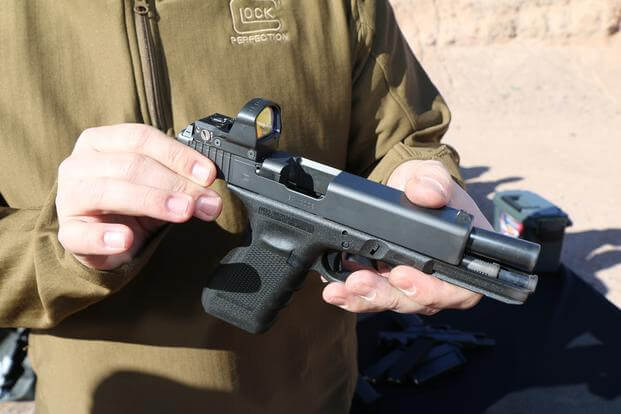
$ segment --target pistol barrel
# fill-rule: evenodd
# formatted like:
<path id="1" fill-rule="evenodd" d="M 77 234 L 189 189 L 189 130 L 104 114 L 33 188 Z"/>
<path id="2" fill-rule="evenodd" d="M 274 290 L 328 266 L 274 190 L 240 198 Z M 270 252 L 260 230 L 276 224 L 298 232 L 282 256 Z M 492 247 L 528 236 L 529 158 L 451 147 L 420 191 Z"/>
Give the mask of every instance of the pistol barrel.
<path id="1" fill-rule="evenodd" d="M 470 253 L 485 257 L 490 259 L 523 271 L 530 272 L 534 269 L 539 255 L 540 245 L 521 239 L 511 237 L 498 233 L 478 228 L 473 228 L 469 236 L 468 244 L 466 248 Z"/>

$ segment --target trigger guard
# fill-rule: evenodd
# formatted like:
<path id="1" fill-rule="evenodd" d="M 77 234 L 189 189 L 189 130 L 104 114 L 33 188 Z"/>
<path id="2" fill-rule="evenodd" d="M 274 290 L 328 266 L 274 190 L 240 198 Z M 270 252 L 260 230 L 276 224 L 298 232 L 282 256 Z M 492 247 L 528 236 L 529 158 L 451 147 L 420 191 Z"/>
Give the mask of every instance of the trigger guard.
<path id="1" fill-rule="evenodd" d="M 337 282 L 344 283 L 348 277 L 352 272 L 343 269 L 342 262 L 342 253 L 338 251 L 331 251 L 322 255 L 314 267 L 314 270 L 321 274 L 328 282 Z"/>

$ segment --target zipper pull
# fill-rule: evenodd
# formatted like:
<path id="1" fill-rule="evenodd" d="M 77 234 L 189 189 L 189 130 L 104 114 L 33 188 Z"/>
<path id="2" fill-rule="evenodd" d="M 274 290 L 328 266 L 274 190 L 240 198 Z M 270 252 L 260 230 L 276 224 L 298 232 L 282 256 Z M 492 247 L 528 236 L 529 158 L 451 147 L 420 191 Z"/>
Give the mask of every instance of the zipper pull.
<path id="1" fill-rule="evenodd" d="M 135 13 L 142 16 L 148 15 L 150 12 L 150 7 L 148 1 L 142 0 L 136 0 L 134 4 L 134 8 L 133 9 L 134 13 Z"/>

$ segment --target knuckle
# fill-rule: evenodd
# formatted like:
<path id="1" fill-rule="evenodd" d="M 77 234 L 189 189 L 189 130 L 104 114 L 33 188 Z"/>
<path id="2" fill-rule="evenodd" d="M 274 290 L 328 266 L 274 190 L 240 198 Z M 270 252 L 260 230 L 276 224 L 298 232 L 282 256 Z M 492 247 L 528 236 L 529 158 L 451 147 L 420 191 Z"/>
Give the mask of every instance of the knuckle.
<path id="1" fill-rule="evenodd" d="M 68 234 L 66 227 L 61 224 L 60 226 L 59 224 L 59 228 L 57 236 L 59 243 L 67 250 L 69 250 L 69 246 L 70 242 Z"/>
<path id="2" fill-rule="evenodd" d="M 58 217 L 61 218 L 65 215 L 65 196 L 64 189 L 63 191 L 59 185 L 57 192 L 57 194 L 55 198 L 55 204 Z"/>
<path id="3" fill-rule="evenodd" d="M 83 252 L 96 251 L 99 244 L 99 233 L 97 232 L 86 223 L 73 222 L 71 224 L 59 226 L 58 237 L 59 242 L 67 251 L 74 252 Z"/>
<path id="4" fill-rule="evenodd" d="M 174 183 L 173 182 L 171 190 L 172 192 L 181 193 L 187 193 L 191 192 L 189 188 L 188 183 L 183 179 L 176 179 Z"/>
<path id="5" fill-rule="evenodd" d="M 172 145 L 175 143 L 171 141 L 171 144 L 169 148 L 167 157 L 171 165 L 176 166 L 182 170 L 180 171 L 185 171 L 189 170 L 190 158 L 187 151 L 186 152 L 186 147 L 179 145 Z"/>
<path id="6" fill-rule="evenodd" d="M 75 180 L 71 179 L 65 176 L 62 180 L 59 178 L 57 186 L 57 193 L 55 199 L 56 208 L 58 216 L 63 216 L 65 211 L 66 203 L 71 201 L 75 198 L 74 194 L 76 193 L 74 189 L 75 185 Z"/>
<path id="7" fill-rule="evenodd" d="M 91 138 L 95 133 L 96 132 L 96 128 L 91 128 L 86 129 L 81 132 L 77 139 L 76 143 L 80 144 L 84 144 L 89 142 Z"/>
<path id="8" fill-rule="evenodd" d="M 469 309 L 475 306 L 481 299 L 481 295 L 476 294 L 478 295 L 471 295 L 459 304 L 459 309 Z"/>
<path id="9" fill-rule="evenodd" d="M 153 202 L 155 198 L 155 191 L 153 188 L 147 187 L 144 191 L 141 198 L 140 203 L 141 201 L 141 210 L 145 211 L 148 208 L 153 205 Z"/>
<path id="10" fill-rule="evenodd" d="M 419 295 L 414 298 L 416 302 L 424 307 L 431 308 L 437 307 L 437 299 L 429 295 Z"/>
<path id="11" fill-rule="evenodd" d="M 122 177 L 126 180 L 130 182 L 136 182 L 139 178 L 144 172 L 144 168 L 146 161 L 146 157 L 139 154 L 132 154 L 123 165 Z"/>
<path id="12" fill-rule="evenodd" d="M 75 204 L 77 199 L 78 201 L 81 193 L 80 181 L 75 179 L 71 177 L 64 177 L 63 179 L 58 181 L 57 195 L 55 200 L 57 209 L 58 216 L 63 216 L 67 204 Z"/>
<path id="13" fill-rule="evenodd" d="M 70 176 L 70 172 L 72 168 L 73 160 L 71 157 L 69 157 L 65 159 L 59 164 L 58 171 L 58 180 L 60 181 L 69 176 Z"/>
<path id="14" fill-rule="evenodd" d="M 82 131 L 78 137 L 74 146 L 72 153 L 80 152 L 82 150 L 93 150 L 94 148 L 93 142 L 96 142 L 96 138 L 100 133 L 101 127 L 91 127 Z"/>
<path id="15" fill-rule="evenodd" d="M 131 131 L 128 135 L 128 143 L 132 152 L 142 152 L 148 143 L 151 132 L 151 127 L 143 124 L 135 124 L 131 126 Z"/>
<path id="16" fill-rule="evenodd" d="M 97 180 L 93 181 L 89 180 L 81 180 L 77 179 L 72 181 L 68 188 L 69 190 L 66 195 L 67 202 L 81 205 L 88 210 L 95 209 L 102 205 L 103 198 L 107 185 L 105 180 Z"/>
<path id="17" fill-rule="evenodd" d="M 422 308 L 418 313 L 428 316 L 431 316 L 436 314 L 440 312 L 441 309 L 433 307 L 427 307 L 429 306 Z"/>
<path id="18" fill-rule="evenodd" d="M 165 202 L 163 195 L 157 189 L 150 187 L 146 187 L 142 195 L 140 203 L 141 211 L 145 212 L 150 212 L 154 210 L 162 215 L 166 215 Z"/>
<path id="19" fill-rule="evenodd" d="M 387 298 L 386 309 L 398 312 L 399 312 L 401 307 L 400 304 L 401 304 L 399 298 L 395 295 L 390 295 L 388 299 Z"/>
<path id="20" fill-rule="evenodd" d="M 90 196 L 88 198 L 90 202 L 89 204 L 96 209 L 102 207 L 103 203 L 104 193 L 106 192 L 105 185 L 101 185 L 101 187 L 97 186 L 91 187 L 87 186 L 89 189 L 87 194 Z"/>

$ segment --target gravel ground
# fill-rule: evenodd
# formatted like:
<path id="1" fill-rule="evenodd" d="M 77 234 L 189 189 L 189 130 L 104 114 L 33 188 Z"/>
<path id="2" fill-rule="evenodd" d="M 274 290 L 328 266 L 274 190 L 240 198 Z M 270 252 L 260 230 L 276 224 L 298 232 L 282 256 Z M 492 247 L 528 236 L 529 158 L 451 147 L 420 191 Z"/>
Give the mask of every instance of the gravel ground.
<path id="1" fill-rule="evenodd" d="M 528 189 L 538 193 L 567 211 L 575 224 L 568 231 L 562 260 L 615 304 L 621 307 L 621 217 L 617 212 L 621 202 L 619 158 L 621 150 L 621 37 L 618 33 L 621 20 L 621 0 L 445 0 L 392 0 L 403 30 L 415 52 L 447 100 L 453 111 L 453 124 L 445 140 L 459 150 L 470 191 L 488 216 L 492 213 L 491 197 L 495 191 L 511 189 Z M 25 414 L 34 412 L 33 403 L 0 403 L 0 414 Z"/>

